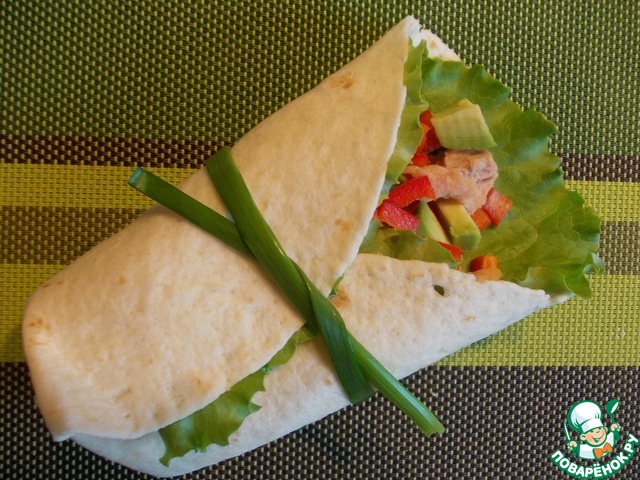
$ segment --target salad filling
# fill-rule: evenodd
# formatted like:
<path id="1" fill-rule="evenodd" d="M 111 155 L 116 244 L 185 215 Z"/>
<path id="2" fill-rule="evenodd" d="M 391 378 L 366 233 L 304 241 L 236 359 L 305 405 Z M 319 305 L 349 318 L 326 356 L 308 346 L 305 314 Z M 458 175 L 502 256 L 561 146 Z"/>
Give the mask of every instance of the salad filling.
<path id="1" fill-rule="evenodd" d="M 434 190 L 436 198 L 447 198 L 456 200 L 464 205 L 466 210 L 471 213 L 482 207 L 486 200 L 487 195 L 498 175 L 498 168 L 491 153 L 487 150 L 453 150 L 445 149 L 430 157 L 431 164 L 421 165 L 410 164 L 403 173 L 404 178 L 428 177 Z"/>
<path id="2" fill-rule="evenodd" d="M 481 235 L 478 241 L 465 217 L 465 230 L 447 231 L 441 215 L 438 219 L 447 238 L 446 243 L 439 228 L 429 228 L 433 218 L 424 208 L 413 211 L 403 207 L 403 215 L 388 205 L 390 200 L 384 195 L 359 252 L 386 255 L 399 259 L 413 259 L 447 264 L 453 268 L 471 272 L 478 277 L 495 279 L 495 272 L 490 276 L 479 274 L 469 263 L 476 258 L 491 255 L 498 261 L 502 279 L 524 287 L 543 290 L 550 295 L 590 297 L 592 292 L 585 274 L 601 272 L 603 264 L 596 254 L 600 235 L 600 221 L 593 209 L 585 205 L 582 196 L 565 188 L 559 157 L 549 153 L 549 137 L 557 131 L 551 122 L 532 109 L 524 109 L 509 99 L 510 90 L 488 74 L 485 68 L 478 65 L 469 67 L 458 61 L 446 61 L 425 56 L 422 63 L 421 97 L 427 105 L 420 118 L 425 134 L 421 144 L 430 145 L 425 152 L 419 148 L 402 169 L 389 169 L 388 177 L 398 172 L 388 191 L 419 176 L 428 176 L 437 200 L 425 199 L 437 218 L 439 207 L 469 214 Z M 393 227 L 393 217 L 402 218 L 404 227 Z M 497 167 L 498 176 L 493 170 L 493 161 Z M 477 157 L 477 164 L 473 166 L 472 157 Z M 453 233 L 459 238 L 456 246 Z M 459 246 L 461 240 L 468 248 Z"/>
<path id="3" fill-rule="evenodd" d="M 460 114 L 460 105 L 474 112 L 463 119 L 438 123 L 436 116 L 437 129 L 433 123 L 434 116 L 430 110 L 425 110 L 420 116 L 420 124 L 423 130 L 422 139 L 410 162 L 398 178 L 398 183 L 391 188 L 387 198 L 382 200 L 374 215 L 374 220 L 380 224 L 377 228 L 412 232 L 422 239 L 431 239 L 437 242 L 432 248 L 443 248 L 449 251 L 454 262 L 461 263 L 464 251 L 476 248 L 480 240 L 481 232 L 491 226 L 498 226 L 511 207 L 511 201 L 500 195 L 494 187 L 498 174 L 498 167 L 490 150 L 469 150 L 464 148 L 471 146 L 495 145 L 494 141 L 478 106 L 464 99 L 453 106 Z M 475 262 L 474 267 L 467 270 L 479 279 L 500 280 L 500 271 L 494 263 Z M 444 148 L 441 136 L 448 139 L 444 142 L 452 148 Z M 391 231 L 386 236 L 394 235 Z M 490 269 L 489 274 L 483 270 Z"/>

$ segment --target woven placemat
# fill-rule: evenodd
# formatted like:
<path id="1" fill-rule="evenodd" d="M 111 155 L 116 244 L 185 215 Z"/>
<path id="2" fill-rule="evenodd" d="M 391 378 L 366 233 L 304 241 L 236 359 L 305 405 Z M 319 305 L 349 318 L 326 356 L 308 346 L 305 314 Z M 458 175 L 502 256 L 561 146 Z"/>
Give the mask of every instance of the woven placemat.
<path id="1" fill-rule="evenodd" d="M 99 458 L 70 442 L 52 443 L 35 408 L 20 339 L 21 313 L 27 296 L 38 284 L 137 217 L 150 203 L 125 185 L 134 165 L 153 168 L 173 183 L 187 176 L 221 146 L 232 144 L 254 125 L 359 54 L 407 14 L 413 14 L 470 63 L 481 63 L 512 89 L 512 97 L 525 107 L 535 107 L 559 126 L 551 148 L 560 156 L 569 186 L 581 192 L 603 219 L 600 255 L 606 264 L 606 274 L 593 279 L 594 299 L 573 301 L 538 314 L 405 380 L 448 427 L 444 436 L 425 439 L 381 397 L 342 411 L 257 450 L 183 478 L 221 479 L 314 478 L 391 479 L 422 478 L 570 478 L 549 457 L 566 446 L 562 424 L 572 403 L 589 398 L 604 406 L 609 399 L 620 399 L 619 421 L 625 434 L 640 436 L 638 397 L 640 382 L 639 142 L 637 8 L 635 2 L 514 0 L 429 2 L 163 2 L 156 0 L 138 2 L 56 1 L 5 1 L 0 9 L 0 110 L 0 478 L 17 479 L 71 478 L 134 479 L 147 477 Z M 640 479 L 640 458 L 633 458 L 614 478 Z"/>

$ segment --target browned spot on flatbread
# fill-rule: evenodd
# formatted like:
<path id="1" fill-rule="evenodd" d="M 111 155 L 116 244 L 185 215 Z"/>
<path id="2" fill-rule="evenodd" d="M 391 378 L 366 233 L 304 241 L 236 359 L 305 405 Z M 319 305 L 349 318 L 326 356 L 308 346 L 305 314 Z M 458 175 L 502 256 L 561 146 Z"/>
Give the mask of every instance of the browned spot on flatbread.
<path id="1" fill-rule="evenodd" d="M 428 49 L 432 51 L 437 51 L 439 45 L 438 41 L 432 38 L 428 42 Z"/>
<path id="2" fill-rule="evenodd" d="M 43 319 L 39 317 L 35 317 L 26 321 L 26 326 L 31 332 L 26 338 L 28 339 L 28 343 L 32 345 L 39 345 L 47 342 L 46 341 L 47 337 L 49 337 L 50 329 L 49 325 L 47 325 Z"/>
<path id="3" fill-rule="evenodd" d="M 355 83 L 355 79 L 352 73 L 348 72 L 337 74 L 329 78 L 329 85 L 335 88 L 340 88 L 346 90 L 350 89 Z"/>
<path id="4" fill-rule="evenodd" d="M 192 381 L 196 390 L 200 392 L 205 393 L 209 391 L 212 387 L 212 386 L 211 382 L 205 379 L 198 376 L 196 376 Z"/>
<path id="5" fill-rule="evenodd" d="M 334 223 L 335 223 L 336 227 L 342 231 L 347 231 L 351 229 L 351 224 L 348 220 L 340 218 L 337 218 Z"/>
<path id="6" fill-rule="evenodd" d="M 334 378 L 328 375 L 324 375 L 326 376 L 323 376 L 322 381 L 323 385 L 327 386 L 327 387 L 331 386 L 335 383 Z"/>
<path id="7" fill-rule="evenodd" d="M 342 289 L 338 291 L 338 292 L 335 296 L 331 298 L 331 303 L 339 310 L 347 306 L 350 300 L 348 294 Z"/>
<path id="8" fill-rule="evenodd" d="M 116 285 L 124 285 L 126 282 L 126 278 L 123 276 L 121 275 L 117 277 L 115 281 Z"/>
<path id="9" fill-rule="evenodd" d="M 44 323 L 42 319 L 38 317 L 32 319 L 26 324 L 31 328 L 37 328 L 42 327 L 43 323 Z"/>

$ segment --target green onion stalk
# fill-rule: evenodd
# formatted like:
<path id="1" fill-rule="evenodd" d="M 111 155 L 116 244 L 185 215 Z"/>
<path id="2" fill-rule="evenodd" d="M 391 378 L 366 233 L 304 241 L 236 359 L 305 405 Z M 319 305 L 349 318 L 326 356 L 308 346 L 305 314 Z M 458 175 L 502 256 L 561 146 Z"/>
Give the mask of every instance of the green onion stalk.
<path id="1" fill-rule="evenodd" d="M 129 182 L 132 187 L 209 233 L 240 253 L 258 262 L 271 277 L 301 315 L 312 332 L 321 334 L 334 369 L 350 401 L 355 404 L 372 394 L 371 386 L 377 389 L 402 411 L 427 435 L 444 432 L 444 427 L 422 402 L 410 392 L 359 342 L 348 332 L 340 314 L 331 302 L 318 290 L 294 261 L 289 258 L 257 208 L 231 155 L 230 149 L 225 147 L 215 154 L 207 163 L 206 168 L 218 192 L 225 203 L 234 221 L 228 219 L 162 179 L 139 167 L 132 175 Z"/>

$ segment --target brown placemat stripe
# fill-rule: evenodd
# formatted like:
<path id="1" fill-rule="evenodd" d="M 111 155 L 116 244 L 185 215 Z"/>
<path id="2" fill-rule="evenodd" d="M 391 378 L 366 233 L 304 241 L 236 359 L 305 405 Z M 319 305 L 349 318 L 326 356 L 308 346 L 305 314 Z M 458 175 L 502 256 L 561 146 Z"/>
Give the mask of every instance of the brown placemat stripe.
<path id="1" fill-rule="evenodd" d="M 4 163 L 22 163 L 50 165 L 55 164 L 134 167 L 138 166 L 150 168 L 155 167 L 192 168 L 200 166 L 223 145 L 217 141 L 154 139 L 138 138 L 58 136 L 0 135 L 0 153 Z"/>
<path id="2" fill-rule="evenodd" d="M 214 141 L 176 139 L 103 137 L 9 135 L 0 134 L 0 157 L 3 163 L 12 164 L 54 164 L 77 165 L 140 167 L 196 168 L 200 166 L 223 145 L 233 145 L 232 140 L 222 143 Z M 637 156 L 627 155 L 580 153 L 559 153 L 562 168 L 567 179 L 599 181 L 621 181 L 640 182 Z"/>
<path id="3" fill-rule="evenodd" d="M 635 275 L 640 274 L 640 231 L 640 221 L 621 222 L 617 221 L 604 221 L 601 226 L 602 229 L 601 238 L 598 254 L 605 264 L 605 271 L 610 274 Z"/>
<path id="4" fill-rule="evenodd" d="M 90 208 L 15 206 L 0 207 L 0 253 L 0 262 L 7 264 L 49 264 L 66 265 L 91 248 L 126 226 L 140 214 L 142 210 L 115 208 Z M 623 259 L 640 258 L 640 222 L 611 221 L 602 223 L 602 234 L 599 254 L 605 263 L 607 274 L 640 274 L 640 265 L 636 262 L 623 261 Z"/>
<path id="5" fill-rule="evenodd" d="M 628 155 L 596 154 L 570 153 L 562 153 L 558 155 L 563 159 L 561 166 L 567 179 L 578 180 L 601 181 L 615 181 L 640 182 L 640 160 L 638 156 Z"/>
<path id="6" fill-rule="evenodd" d="M 484 478 L 528 478 L 567 479 L 548 459 L 555 450 L 565 450 L 563 423 L 571 404 L 588 398 L 603 406 L 613 398 L 621 401 L 616 418 L 625 433 L 640 434 L 640 404 L 636 401 L 640 369 L 636 367 L 455 367 L 431 366 L 409 377 L 404 382 L 430 406 L 447 428 L 443 436 L 426 438 L 385 399 L 378 395 L 363 403 L 345 409 L 245 455 L 179 478 L 190 479 L 369 479 Z M 34 404 L 25 364 L 0 364 L 0 389 L 5 393 L 0 402 L 0 477 L 28 480 L 58 478 L 145 479 L 150 478 L 100 458 L 70 442 L 52 443 Z M 636 456 L 614 479 L 637 479 L 640 472 L 640 456 Z"/>

